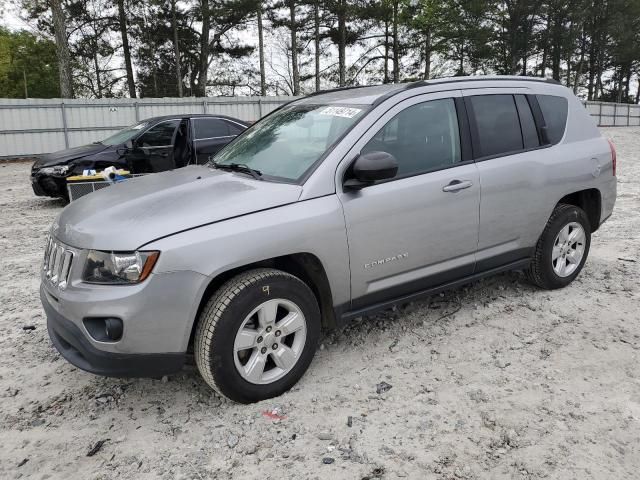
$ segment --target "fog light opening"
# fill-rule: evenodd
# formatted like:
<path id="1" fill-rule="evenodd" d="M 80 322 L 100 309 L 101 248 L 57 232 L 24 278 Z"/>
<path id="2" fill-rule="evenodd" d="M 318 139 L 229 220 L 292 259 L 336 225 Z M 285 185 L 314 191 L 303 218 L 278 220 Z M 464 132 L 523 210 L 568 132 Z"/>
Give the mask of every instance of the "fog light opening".
<path id="1" fill-rule="evenodd" d="M 94 340 L 102 342 L 117 342 L 122 338 L 123 332 L 123 323 L 121 319 L 109 317 L 111 318 L 87 318 L 83 321 L 86 329 L 89 334 Z"/>

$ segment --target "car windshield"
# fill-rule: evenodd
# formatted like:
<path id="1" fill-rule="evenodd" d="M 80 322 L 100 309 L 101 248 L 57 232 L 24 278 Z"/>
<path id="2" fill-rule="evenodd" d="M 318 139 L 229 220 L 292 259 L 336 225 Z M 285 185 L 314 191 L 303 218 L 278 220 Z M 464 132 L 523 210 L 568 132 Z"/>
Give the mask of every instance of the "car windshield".
<path id="1" fill-rule="evenodd" d="M 212 163 L 225 165 L 238 164 L 257 170 L 264 176 L 289 181 L 298 181 L 336 142 L 352 126 L 364 115 L 367 107 L 360 105 L 356 106 L 314 105 L 304 104 L 285 107 L 270 115 L 251 127 L 214 157 Z"/>
<path id="2" fill-rule="evenodd" d="M 142 122 L 131 126 L 119 131 L 111 136 L 99 142 L 104 145 L 108 145 L 111 146 L 121 144 L 131 139 L 139 133 L 143 129 L 148 126 L 148 122 Z"/>

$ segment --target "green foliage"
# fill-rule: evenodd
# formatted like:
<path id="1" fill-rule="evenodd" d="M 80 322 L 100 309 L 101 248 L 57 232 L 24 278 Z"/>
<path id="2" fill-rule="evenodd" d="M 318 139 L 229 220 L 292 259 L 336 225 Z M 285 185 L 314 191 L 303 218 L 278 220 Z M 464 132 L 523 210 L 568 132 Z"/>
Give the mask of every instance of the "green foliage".
<path id="1" fill-rule="evenodd" d="M 60 95 L 57 63 L 55 45 L 52 41 L 39 38 L 28 32 L 24 31 L 12 32 L 0 27 L 0 97 L 11 98 L 25 98 L 25 77 L 26 79 L 26 89 L 30 98 L 52 98 Z"/>
<path id="2" fill-rule="evenodd" d="M 176 96 L 181 89 L 184 95 L 225 94 L 261 92 L 261 83 L 255 35 L 258 9 L 262 12 L 265 47 L 262 52 L 265 62 L 265 88 L 268 93 L 310 92 L 316 88 L 407 81 L 451 75 L 497 74 L 551 76 L 589 99 L 640 102 L 640 0 L 267 0 L 62 0 L 72 63 L 74 89 L 79 95 L 99 97 L 120 96 L 129 91 L 123 61 L 123 29 L 127 34 L 137 92 L 142 96 Z M 50 74 L 56 63 L 50 60 L 24 63 L 15 53 L 5 31 L 0 44 L 0 70 L 4 95 L 23 95 L 19 77 L 23 63 L 33 70 L 33 87 L 29 86 L 29 95 L 48 95 L 40 89 L 57 89 L 57 76 Z M 20 0 L 24 12 L 39 31 L 54 36 L 49 0 Z M 52 45 L 25 38 L 19 41 L 37 50 L 29 58 L 53 53 Z M 119 3 L 123 4 L 126 20 L 122 23 L 118 11 Z M 53 80 L 39 82 L 48 72 Z"/>

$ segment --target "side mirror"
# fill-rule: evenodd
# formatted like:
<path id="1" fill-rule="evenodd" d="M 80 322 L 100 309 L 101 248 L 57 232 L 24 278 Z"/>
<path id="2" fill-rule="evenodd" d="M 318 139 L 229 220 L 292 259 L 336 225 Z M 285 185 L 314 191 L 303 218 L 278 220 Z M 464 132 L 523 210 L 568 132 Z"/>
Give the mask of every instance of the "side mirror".
<path id="1" fill-rule="evenodd" d="M 350 168 L 349 178 L 344 183 L 345 189 L 358 190 L 372 184 L 376 181 L 388 179 L 395 177 L 398 170 L 398 163 L 394 156 L 386 152 L 380 151 L 374 151 L 358 156 Z"/>
<path id="2" fill-rule="evenodd" d="M 134 141 L 131 139 L 130 139 L 125 142 L 124 147 L 128 150 L 133 149 L 134 147 Z"/>

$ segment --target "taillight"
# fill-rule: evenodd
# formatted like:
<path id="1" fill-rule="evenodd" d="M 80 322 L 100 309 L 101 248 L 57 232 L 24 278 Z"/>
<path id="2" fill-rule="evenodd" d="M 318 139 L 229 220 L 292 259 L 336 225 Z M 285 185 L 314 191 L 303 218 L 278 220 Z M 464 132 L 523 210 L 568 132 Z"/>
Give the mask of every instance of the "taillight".
<path id="1" fill-rule="evenodd" d="M 612 164 L 613 175 L 616 176 L 617 156 L 615 147 L 611 140 L 607 140 L 609 144 L 611 152 L 611 156 Z"/>

